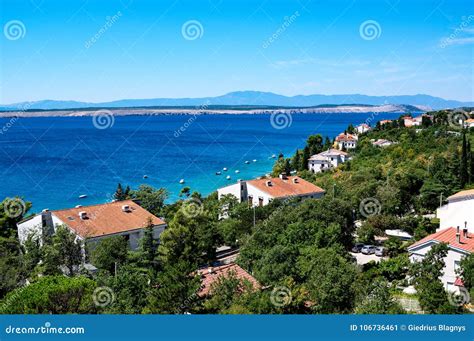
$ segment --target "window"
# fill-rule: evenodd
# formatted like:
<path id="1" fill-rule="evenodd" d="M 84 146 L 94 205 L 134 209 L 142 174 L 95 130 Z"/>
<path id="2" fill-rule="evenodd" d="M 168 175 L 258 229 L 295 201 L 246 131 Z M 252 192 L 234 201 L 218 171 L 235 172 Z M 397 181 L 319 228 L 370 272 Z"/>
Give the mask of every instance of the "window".
<path id="1" fill-rule="evenodd" d="M 248 202 L 250 206 L 252 205 L 253 201 L 253 196 L 248 196 Z"/>
<path id="2" fill-rule="evenodd" d="M 258 200 L 258 204 L 259 206 L 263 206 L 263 197 L 259 197 Z"/>

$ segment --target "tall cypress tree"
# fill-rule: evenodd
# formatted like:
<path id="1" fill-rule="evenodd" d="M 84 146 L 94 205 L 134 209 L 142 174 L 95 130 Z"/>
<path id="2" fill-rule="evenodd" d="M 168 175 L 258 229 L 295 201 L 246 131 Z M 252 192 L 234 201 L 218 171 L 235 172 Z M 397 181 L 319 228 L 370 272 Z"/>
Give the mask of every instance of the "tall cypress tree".
<path id="1" fill-rule="evenodd" d="M 462 189 L 469 181 L 468 166 L 467 141 L 466 140 L 465 132 L 463 132 L 462 151 L 461 155 L 460 168 L 460 185 Z"/>
<path id="2" fill-rule="evenodd" d="M 474 179 L 474 162 L 473 153 L 472 153 L 470 141 L 468 139 L 467 143 L 467 147 L 468 163 L 468 169 L 469 179 L 469 183 L 472 183 Z"/>
<path id="3" fill-rule="evenodd" d="M 302 168 L 305 169 L 308 167 L 308 161 L 311 155 L 310 154 L 310 150 L 308 146 L 305 146 L 304 151 L 303 149 L 302 164 Z"/>

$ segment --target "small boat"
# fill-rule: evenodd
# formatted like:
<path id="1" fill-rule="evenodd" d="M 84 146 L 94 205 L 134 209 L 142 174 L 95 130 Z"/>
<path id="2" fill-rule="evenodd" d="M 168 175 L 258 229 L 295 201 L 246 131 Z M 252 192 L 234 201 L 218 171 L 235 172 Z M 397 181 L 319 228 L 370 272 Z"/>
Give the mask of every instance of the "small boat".
<path id="1" fill-rule="evenodd" d="M 229 176 L 227 176 L 226 179 L 229 180 L 232 178 Z"/>
<path id="2" fill-rule="evenodd" d="M 257 162 L 257 160 L 255 159 L 253 159 L 253 162 Z"/>
<path id="3" fill-rule="evenodd" d="M 75 208 L 81 208 L 83 206 L 81 205 L 76 205 Z"/>
<path id="4" fill-rule="evenodd" d="M 83 194 L 84 195 L 79 195 L 79 199 L 82 199 L 87 197 L 87 195 Z"/>
<path id="5" fill-rule="evenodd" d="M 235 173 L 240 173 L 240 171 L 239 170 L 235 170 Z"/>
<path id="6" fill-rule="evenodd" d="M 148 175 L 143 175 L 143 179 L 149 178 L 148 177 Z"/>
<path id="7" fill-rule="evenodd" d="M 223 171 L 227 171 L 228 170 L 225 166 L 223 169 Z"/>
<path id="8" fill-rule="evenodd" d="M 223 174 L 219 171 L 218 171 L 214 174 L 219 175 Z"/>
<path id="9" fill-rule="evenodd" d="M 184 178 L 183 180 L 182 178 L 179 182 L 180 184 L 184 184 L 185 182 Z"/>
<path id="10" fill-rule="evenodd" d="M 245 161 L 245 164 L 249 164 L 251 162 L 249 161 Z"/>
<path id="11" fill-rule="evenodd" d="M 272 158 L 276 158 L 276 155 L 274 154 L 270 157 Z"/>

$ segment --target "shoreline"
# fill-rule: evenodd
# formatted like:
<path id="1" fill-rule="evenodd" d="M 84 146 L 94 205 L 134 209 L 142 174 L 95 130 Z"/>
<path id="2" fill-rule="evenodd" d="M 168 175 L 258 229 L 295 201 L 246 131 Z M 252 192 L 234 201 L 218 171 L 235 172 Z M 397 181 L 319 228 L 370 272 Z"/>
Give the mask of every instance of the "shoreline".
<path id="1" fill-rule="evenodd" d="M 352 106 L 316 107 L 262 109 L 239 110 L 235 109 L 208 109 L 204 108 L 188 109 L 151 109 L 135 108 L 125 109 L 101 108 L 81 110 L 53 110 L 31 111 L 8 111 L 0 112 L 0 118 L 11 118 L 15 117 L 20 118 L 51 117 L 80 117 L 103 116 L 147 116 L 170 115 L 240 115 L 244 114 L 249 115 L 264 115 L 281 114 L 285 115 L 300 114 L 335 114 L 344 113 L 348 114 L 355 113 L 398 113 L 402 114 L 408 111 L 405 106 L 397 105 L 364 106 L 354 105 Z M 415 112 L 425 112 L 419 109 Z"/>

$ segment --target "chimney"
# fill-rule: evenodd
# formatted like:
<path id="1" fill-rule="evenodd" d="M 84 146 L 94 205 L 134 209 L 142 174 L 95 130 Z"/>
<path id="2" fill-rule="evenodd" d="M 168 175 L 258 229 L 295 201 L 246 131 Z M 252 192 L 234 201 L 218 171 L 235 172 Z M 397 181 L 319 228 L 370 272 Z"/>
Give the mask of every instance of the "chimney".
<path id="1" fill-rule="evenodd" d="M 464 238 L 468 238 L 468 234 L 467 221 L 465 221 L 465 225 L 463 231 L 463 236 Z"/>
<path id="2" fill-rule="evenodd" d="M 267 187 L 271 187 L 272 185 L 272 183 L 269 179 L 267 182 L 266 180 L 266 185 Z"/>
<path id="3" fill-rule="evenodd" d="M 459 232 L 457 233 L 456 234 L 456 241 L 459 245 L 461 242 L 461 236 Z"/>
<path id="4" fill-rule="evenodd" d="M 122 205 L 122 211 L 125 212 L 129 212 L 130 210 L 130 206 L 128 205 Z"/>
<path id="5" fill-rule="evenodd" d="M 79 214 L 78 214 L 81 220 L 84 220 L 88 218 L 87 216 L 87 212 L 85 211 L 80 211 Z"/>
<path id="6" fill-rule="evenodd" d="M 208 274 L 212 274 L 213 272 L 213 267 L 208 267 Z"/>
<path id="7" fill-rule="evenodd" d="M 457 228 L 456 233 L 459 234 L 460 232 L 460 226 L 457 226 Z"/>
<path id="8" fill-rule="evenodd" d="M 284 180 L 288 179 L 287 178 L 286 174 L 280 174 L 279 177 L 280 179 Z"/>
<path id="9" fill-rule="evenodd" d="M 293 178 L 293 183 L 295 184 L 299 183 L 299 179 L 297 178 Z"/>

